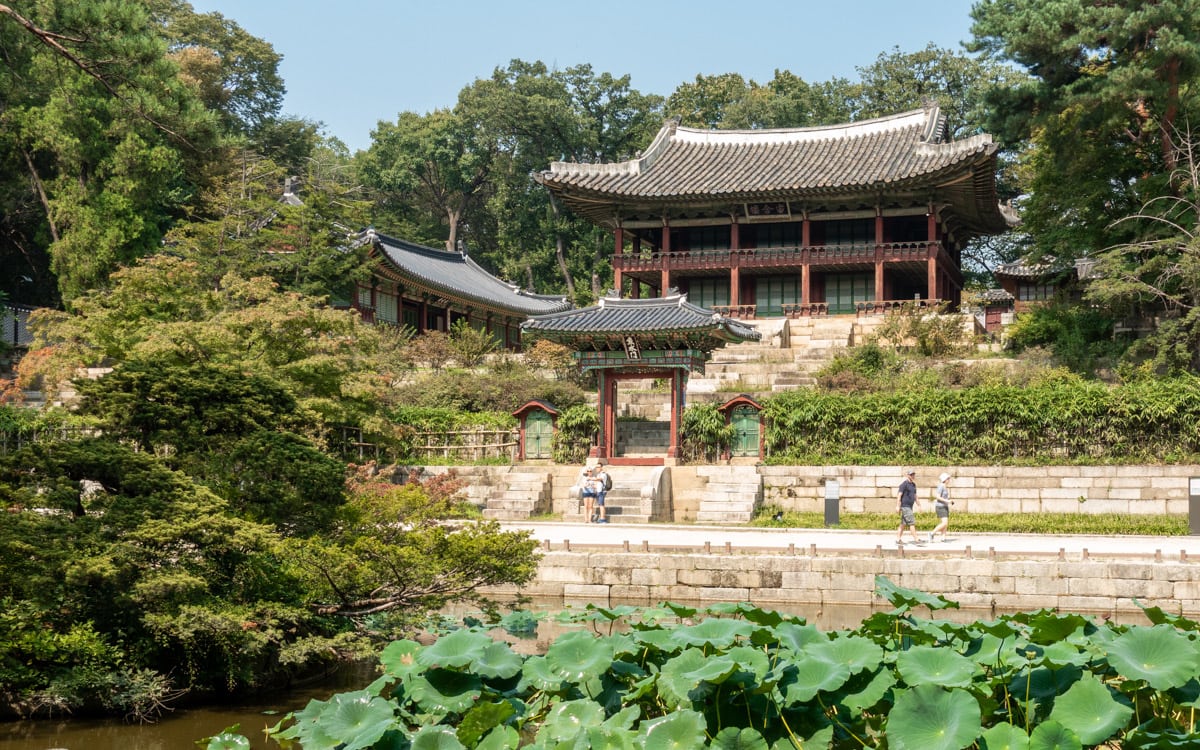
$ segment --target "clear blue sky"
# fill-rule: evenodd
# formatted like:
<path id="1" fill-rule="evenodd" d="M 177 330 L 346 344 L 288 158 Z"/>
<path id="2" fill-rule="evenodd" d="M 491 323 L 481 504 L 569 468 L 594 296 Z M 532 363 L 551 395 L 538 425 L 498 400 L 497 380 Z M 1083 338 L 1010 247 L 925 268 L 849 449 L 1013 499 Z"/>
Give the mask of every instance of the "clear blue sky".
<path id="1" fill-rule="evenodd" d="M 393 121 L 402 110 L 421 113 L 453 106 L 461 89 L 514 59 L 539 60 L 557 70 L 588 62 L 596 73 L 630 74 L 632 87 L 644 93 L 668 96 L 679 84 L 704 75 L 734 72 L 763 84 L 771 79 L 776 69 L 786 69 L 812 83 L 838 76 L 856 80 L 856 69 L 895 47 L 913 53 L 931 42 L 956 51 L 970 36 L 970 0 L 593 0 L 253 0 L 191 0 L 197 12 L 217 11 L 270 44 L 283 56 L 281 70 L 287 89 L 283 113 L 321 122 L 353 151 L 370 146 L 370 133 L 380 120 Z"/>

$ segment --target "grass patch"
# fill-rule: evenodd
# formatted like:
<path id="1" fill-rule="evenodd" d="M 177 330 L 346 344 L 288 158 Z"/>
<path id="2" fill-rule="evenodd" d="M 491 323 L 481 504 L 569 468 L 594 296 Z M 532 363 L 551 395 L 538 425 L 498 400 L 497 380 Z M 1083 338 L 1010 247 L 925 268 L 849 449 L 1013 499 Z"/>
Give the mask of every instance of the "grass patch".
<path id="1" fill-rule="evenodd" d="M 960 532 L 1118 535 L 1188 536 L 1188 517 L 1184 515 L 1157 515 L 1135 516 L 1119 514 L 1013 513 L 996 514 L 976 513 L 958 513 L 951 516 L 950 530 Z M 764 507 L 751 522 L 751 526 L 773 528 L 824 528 L 823 512 L 783 512 L 780 521 L 774 518 L 781 511 L 776 507 Z M 838 528 L 856 530 L 896 530 L 899 522 L 895 513 L 841 513 Z M 918 530 L 928 531 L 937 524 L 934 513 L 917 513 Z"/>

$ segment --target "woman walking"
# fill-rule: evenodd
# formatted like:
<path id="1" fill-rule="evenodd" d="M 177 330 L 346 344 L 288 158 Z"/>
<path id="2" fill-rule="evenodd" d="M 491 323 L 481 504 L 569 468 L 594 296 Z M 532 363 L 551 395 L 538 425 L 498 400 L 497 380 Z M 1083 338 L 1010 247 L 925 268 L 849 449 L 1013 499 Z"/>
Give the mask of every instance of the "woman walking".
<path id="1" fill-rule="evenodd" d="M 953 503 L 950 499 L 950 493 L 948 487 L 948 482 L 951 478 L 950 473 L 942 473 L 939 477 L 939 482 L 935 491 L 935 510 L 938 520 L 938 525 L 929 533 L 929 542 L 935 541 L 935 536 L 940 532 L 942 542 L 947 542 L 946 534 L 948 527 L 950 512 L 950 507 Z"/>

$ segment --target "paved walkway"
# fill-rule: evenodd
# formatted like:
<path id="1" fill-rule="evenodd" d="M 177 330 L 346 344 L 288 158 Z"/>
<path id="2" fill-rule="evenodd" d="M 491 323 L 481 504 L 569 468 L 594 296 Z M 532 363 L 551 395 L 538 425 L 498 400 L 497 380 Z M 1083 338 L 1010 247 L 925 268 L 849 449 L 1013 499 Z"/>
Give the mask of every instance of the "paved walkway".
<path id="1" fill-rule="evenodd" d="M 814 544 L 819 551 L 897 552 L 895 532 L 830 529 L 785 529 L 659 524 L 601 524 L 503 521 L 504 528 L 530 530 L 538 541 L 549 542 L 552 550 L 563 549 L 567 542 L 573 548 L 629 549 L 640 552 L 647 544 L 650 550 L 675 549 L 704 550 L 706 543 L 713 552 L 733 551 L 786 550 L 793 544 L 797 553 L 808 553 Z M 1161 557 L 1164 561 L 1200 561 L 1200 536 L 1137 536 L 955 533 L 952 527 L 949 541 L 914 546 L 907 535 L 903 554 L 965 554 L 969 546 L 972 556 L 1039 557 L 1063 555 L 1076 560 L 1089 556 Z M 918 538 L 927 539 L 928 530 Z"/>

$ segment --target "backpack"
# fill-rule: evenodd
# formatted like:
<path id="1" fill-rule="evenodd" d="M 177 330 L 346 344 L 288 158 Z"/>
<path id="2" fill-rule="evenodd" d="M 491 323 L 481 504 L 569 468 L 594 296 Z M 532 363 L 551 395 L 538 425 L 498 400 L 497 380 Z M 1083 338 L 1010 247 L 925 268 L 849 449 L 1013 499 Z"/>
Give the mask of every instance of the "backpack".
<path id="1" fill-rule="evenodd" d="M 607 472 L 603 472 L 604 478 L 603 482 L 604 490 L 608 491 L 612 489 L 612 482 L 611 475 Z"/>

